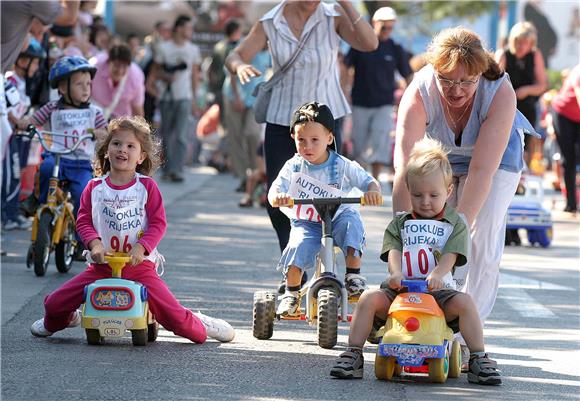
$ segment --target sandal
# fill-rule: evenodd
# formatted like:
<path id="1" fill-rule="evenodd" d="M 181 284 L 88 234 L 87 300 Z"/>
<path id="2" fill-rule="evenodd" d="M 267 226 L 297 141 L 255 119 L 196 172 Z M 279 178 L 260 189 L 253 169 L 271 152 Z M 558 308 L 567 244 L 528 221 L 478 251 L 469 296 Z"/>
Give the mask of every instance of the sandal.
<path id="1" fill-rule="evenodd" d="M 348 348 L 347 350 L 340 355 L 330 373 L 331 376 L 342 379 L 363 379 L 364 358 L 361 350 Z"/>
<path id="2" fill-rule="evenodd" d="M 497 368 L 497 363 L 489 358 L 487 353 L 482 356 L 472 355 L 469 362 L 468 381 L 471 383 L 486 385 L 498 385 L 502 383 L 500 372 Z"/>

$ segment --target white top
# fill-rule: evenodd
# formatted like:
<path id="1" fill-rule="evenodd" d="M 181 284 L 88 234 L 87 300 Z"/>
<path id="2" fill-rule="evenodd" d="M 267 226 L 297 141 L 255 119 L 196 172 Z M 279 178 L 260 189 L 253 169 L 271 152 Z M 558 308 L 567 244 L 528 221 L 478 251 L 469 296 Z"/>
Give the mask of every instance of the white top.
<path id="1" fill-rule="evenodd" d="M 306 43 L 304 48 L 291 68 L 286 72 L 281 80 L 273 89 L 266 119 L 267 122 L 286 126 L 290 125 L 291 118 L 293 111 L 303 104 L 309 101 L 315 101 L 328 105 L 336 119 L 350 113 L 350 108 L 341 88 L 339 78 L 339 68 L 337 59 L 340 42 L 340 38 L 336 31 L 334 21 L 338 14 L 334 8 L 334 4 L 320 3 L 317 9 L 308 19 L 302 32 L 302 38 L 310 31 L 315 30 Z M 300 43 L 300 39 L 294 36 L 283 14 L 284 6 L 288 2 L 284 1 L 264 15 L 261 19 L 267 38 L 274 72 L 280 69 L 292 56 Z"/>
<path id="2" fill-rule="evenodd" d="M 187 69 L 175 71 L 175 79 L 170 86 L 169 92 L 166 84 L 159 80 L 160 100 L 188 100 L 194 98 L 192 87 L 192 66 L 201 64 L 201 54 L 198 46 L 188 41 L 178 47 L 173 40 L 169 40 L 159 44 L 155 58 L 155 62 L 163 67 L 165 65 L 173 67 L 183 62 L 187 65 Z"/>

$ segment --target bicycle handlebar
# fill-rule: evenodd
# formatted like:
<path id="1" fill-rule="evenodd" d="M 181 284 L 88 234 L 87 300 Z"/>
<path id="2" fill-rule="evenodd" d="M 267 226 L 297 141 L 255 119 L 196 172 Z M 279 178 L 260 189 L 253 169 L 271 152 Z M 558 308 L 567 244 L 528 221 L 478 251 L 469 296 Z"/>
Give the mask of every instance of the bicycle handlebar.
<path id="1" fill-rule="evenodd" d="M 40 131 L 31 123 L 26 130 L 27 134 L 25 136 L 32 140 L 34 136 L 37 136 L 40 143 L 43 148 L 48 152 L 55 154 L 64 155 L 72 153 L 82 144 L 84 140 L 88 139 L 95 140 L 94 129 L 88 129 L 86 134 L 79 136 L 67 134 L 57 133 L 46 131 Z M 46 143 L 44 139 L 44 135 L 49 135 L 77 139 L 77 143 L 74 143 L 72 147 L 61 150 L 52 150 Z"/>
<path id="2" fill-rule="evenodd" d="M 359 197 L 348 197 L 326 198 L 315 198 L 301 199 L 291 198 L 287 205 L 278 205 L 274 207 L 285 206 L 291 208 L 296 204 L 325 204 L 329 205 L 336 204 L 338 205 L 343 204 L 360 204 L 364 206 L 366 204 L 364 196 Z M 382 196 L 381 198 L 381 205 L 382 203 Z"/>

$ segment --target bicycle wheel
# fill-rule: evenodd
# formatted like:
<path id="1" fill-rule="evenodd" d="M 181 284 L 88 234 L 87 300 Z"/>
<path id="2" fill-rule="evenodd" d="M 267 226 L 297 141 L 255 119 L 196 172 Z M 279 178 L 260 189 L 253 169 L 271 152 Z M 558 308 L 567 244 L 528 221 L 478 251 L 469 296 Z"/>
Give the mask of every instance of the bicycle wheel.
<path id="1" fill-rule="evenodd" d="M 52 214 L 47 211 L 41 214 L 39 221 L 36 240 L 34 243 L 34 271 L 37 276 L 44 276 L 46 272 L 50 256 L 52 231 Z"/>
<path id="2" fill-rule="evenodd" d="M 319 347 L 331 349 L 335 346 L 337 342 L 338 316 L 338 298 L 334 290 L 330 288 L 323 288 L 318 293 L 318 314 L 317 318 L 318 340 Z"/>
<path id="3" fill-rule="evenodd" d="M 60 273 L 67 273 L 71 269 L 73 262 L 73 257 L 76 248 L 75 243 L 75 232 L 73 222 L 65 217 L 65 221 L 63 225 L 63 235 L 55 248 L 55 261 L 57 269 Z"/>

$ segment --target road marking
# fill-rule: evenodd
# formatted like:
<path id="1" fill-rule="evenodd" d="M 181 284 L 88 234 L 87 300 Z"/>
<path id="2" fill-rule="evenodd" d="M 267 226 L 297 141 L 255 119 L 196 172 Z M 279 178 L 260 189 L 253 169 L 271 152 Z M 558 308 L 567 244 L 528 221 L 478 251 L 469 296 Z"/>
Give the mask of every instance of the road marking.
<path id="1" fill-rule="evenodd" d="M 545 281 L 541 281 L 522 277 L 506 273 L 500 272 L 499 287 L 502 288 L 530 289 L 554 290 L 558 290 L 575 291 L 574 288 L 559 285 L 551 283 Z"/>
<path id="2" fill-rule="evenodd" d="M 538 302 L 523 289 L 519 288 L 510 288 L 509 290 L 502 293 L 501 298 L 506 300 L 510 306 L 522 316 L 532 318 L 555 318 L 556 316 L 553 312 Z"/>

